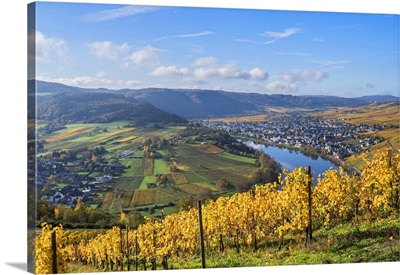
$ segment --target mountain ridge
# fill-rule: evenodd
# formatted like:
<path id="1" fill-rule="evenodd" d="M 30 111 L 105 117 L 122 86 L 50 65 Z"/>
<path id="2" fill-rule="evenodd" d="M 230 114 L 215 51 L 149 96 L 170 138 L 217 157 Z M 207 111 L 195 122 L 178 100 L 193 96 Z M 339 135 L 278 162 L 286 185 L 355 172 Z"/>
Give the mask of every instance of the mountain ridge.
<path id="1" fill-rule="evenodd" d="M 229 116 L 259 114 L 264 112 L 266 107 L 307 108 L 312 109 L 346 107 L 357 107 L 376 102 L 380 103 L 394 101 L 399 101 L 399 97 L 384 95 L 365 96 L 353 98 L 347 98 L 336 96 L 300 95 L 302 96 L 277 94 L 243 93 L 218 90 L 192 89 L 151 88 L 135 89 L 123 89 L 115 90 L 104 88 L 85 88 L 75 87 L 53 82 L 36 81 L 36 87 L 38 94 L 38 103 L 39 105 L 49 100 L 56 94 L 105 93 L 123 95 L 126 100 L 130 101 L 134 100 L 138 103 L 145 104 L 150 104 L 155 107 L 169 113 L 175 114 L 186 119 Z"/>

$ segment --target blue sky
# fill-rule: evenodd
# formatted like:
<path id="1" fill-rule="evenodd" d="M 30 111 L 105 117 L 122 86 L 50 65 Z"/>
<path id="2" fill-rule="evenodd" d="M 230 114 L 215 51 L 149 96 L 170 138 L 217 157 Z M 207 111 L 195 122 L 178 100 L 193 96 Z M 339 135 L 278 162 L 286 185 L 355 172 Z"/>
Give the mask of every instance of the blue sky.
<path id="1" fill-rule="evenodd" d="M 36 43 L 37 79 L 82 87 L 104 87 L 113 89 L 158 87 L 177 88 L 219 89 L 228 91 L 302 95 L 333 95 L 349 97 L 377 94 L 399 95 L 399 15 L 359 13 L 282 11 L 239 9 L 148 6 L 37 2 Z"/>

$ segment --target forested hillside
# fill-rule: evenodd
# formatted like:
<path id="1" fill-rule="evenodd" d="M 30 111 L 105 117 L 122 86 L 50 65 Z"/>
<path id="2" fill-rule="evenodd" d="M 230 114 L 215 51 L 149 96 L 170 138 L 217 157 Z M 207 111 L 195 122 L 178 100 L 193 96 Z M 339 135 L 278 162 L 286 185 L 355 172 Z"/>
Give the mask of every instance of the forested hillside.
<path id="1" fill-rule="evenodd" d="M 167 113 L 147 103 L 138 103 L 135 99 L 131 98 L 127 99 L 124 95 L 120 94 L 96 92 L 81 92 L 83 93 L 60 94 L 53 96 L 50 100 L 38 105 L 38 119 L 45 120 L 52 120 L 64 123 L 104 123 L 121 120 L 133 121 L 136 123 L 158 123 L 162 124 L 171 123 L 182 123 L 186 120 L 176 115 Z"/>

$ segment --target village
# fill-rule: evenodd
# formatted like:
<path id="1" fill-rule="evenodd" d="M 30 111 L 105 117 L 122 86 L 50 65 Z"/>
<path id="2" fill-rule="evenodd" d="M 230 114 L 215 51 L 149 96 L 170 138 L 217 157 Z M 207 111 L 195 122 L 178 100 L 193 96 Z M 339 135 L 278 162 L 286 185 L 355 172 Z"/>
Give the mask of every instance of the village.
<path id="1" fill-rule="evenodd" d="M 100 202 L 99 195 L 107 192 L 113 190 L 116 182 L 122 173 L 125 167 L 118 162 L 118 158 L 133 155 L 133 151 L 125 151 L 116 155 L 116 160 L 109 162 L 98 156 L 94 157 L 90 154 L 83 153 L 79 155 L 74 152 L 69 151 L 67 156 L 62 152 L 54 151 L 49 157 L 37 159 L 37 186 L 40 191 L 41 195 L 40 199 L 53 203 L 66 205 L 74 208 L 78 202 L 80 197 L 86 205 L 98 206 Z"/>
<path id="2" fill-rule="evenodd" d="M 377 125 L 369 126 L 365 124 L 357 126 L 343 122 L 334 122 L 330 120 L 321 120 L 314 117 L 295 114 L 286 116 L 282 116 L 271 118 L 263 122 L 233 122 L 211 121 L 202 121 L 203 125 L 209 127 L 225 131 L 233 136 L 250 138 L 268 145 L 302 149 L 309 153 L 331 156 L 342 160 L 368 147 L 383 141 L 383 138 L 375 135 L 369 135 L 366 133 L 375 133 L 384 129 L 387 126 Z"/>

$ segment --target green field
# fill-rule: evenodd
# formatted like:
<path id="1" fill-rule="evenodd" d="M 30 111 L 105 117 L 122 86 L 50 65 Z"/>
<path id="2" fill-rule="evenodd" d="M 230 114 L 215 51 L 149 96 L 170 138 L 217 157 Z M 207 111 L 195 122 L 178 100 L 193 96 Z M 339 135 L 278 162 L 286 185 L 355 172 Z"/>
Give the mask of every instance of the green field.
<path id="1" fill-rule="evenodd" d="M 232 154 L 230 153 L 224 152 L 218 155 L 232 160 L 243 162 L 250 164 L 255 164 L 255 159 L 251 158 L 249 158 Z"/>
<path id="2" fill-rule="evenodd" d="M 155 159 L 154 162 L 154 168 L 153 172 L 155 175 L 160 174 L 167 174 L 171 172 L 168 169 L 168 165 L 164 160 L 160 159 Z"/>
<path id="3" fill-rule="evenodd" d="M 141 170 L 142 164 L 142 160 L 140 159 L 124 159 L 126 160 L 121 160 L 120 163 L 126 167 L 125 172 L 123 176 L 126 177 L 131 177 L 137 175 L 143 175 L 143 173 L 140 173 L 139 166 Z"/>

